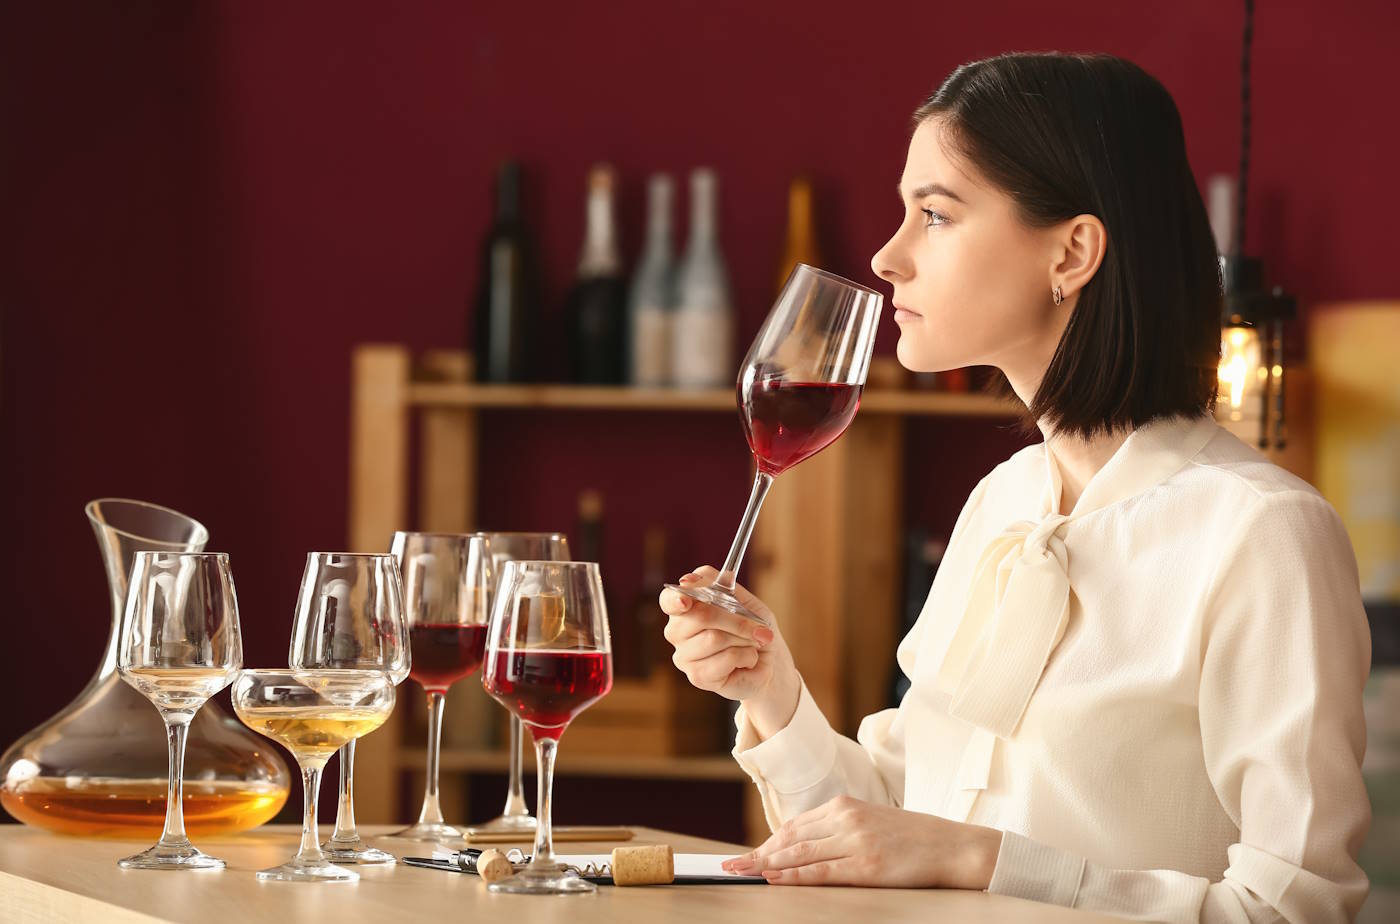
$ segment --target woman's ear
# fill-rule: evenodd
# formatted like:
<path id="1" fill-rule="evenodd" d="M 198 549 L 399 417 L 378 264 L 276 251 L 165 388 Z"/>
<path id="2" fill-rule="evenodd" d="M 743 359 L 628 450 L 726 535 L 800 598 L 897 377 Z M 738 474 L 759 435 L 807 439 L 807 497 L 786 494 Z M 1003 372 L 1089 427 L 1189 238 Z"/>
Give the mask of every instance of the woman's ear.
<path id="1" fill-rule="evenodd" d="M 1050 288 L 1060 287 L 1063 297 L 1067 300 L 1078 294 L 1096 273 L 1106 252 L 1107 242 L 1106 230 L 1100 219 L 1084 213 L 1062 223 L 1055 230 L 1055 255 L 1051 268 Z"/>

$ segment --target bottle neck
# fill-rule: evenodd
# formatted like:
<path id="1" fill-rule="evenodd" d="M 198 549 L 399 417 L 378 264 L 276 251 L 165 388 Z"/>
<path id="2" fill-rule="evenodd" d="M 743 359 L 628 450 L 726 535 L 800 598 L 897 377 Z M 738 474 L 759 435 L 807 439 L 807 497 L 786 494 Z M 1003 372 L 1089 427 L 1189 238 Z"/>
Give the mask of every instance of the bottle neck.
<path id="1" fill-rule="evenodd" d="M 502 165 L 498 174 L 496 192 L 496 225 L 514 225 L 520 221 L 520 182 L 518 165 L 511 162 Z"/>
<path id="2" fill-rule="evenodd" d="M 586 235 L 578 271 L 580 278 L 615 276 L 620 273 L 621 263 L 618 253 L 611 178 L 596 171 L 591 179 L 586 212 Z"/>
<path id="3" fill-rule="evenodd" d="M 787 241 L 790 254 L 801 252 L 804 256 L 815 251 L 815 227 L 812 190 L 810 184 L 804 180 L 795 180 L 790 187 L 789 202 L 789 215 Z"/>
<path id="4" fill-rule="evenodd" d="M 717 181 L 713 171 L 699 170 L 692 175 L 690 212 L 691 219 L 689 247 L 692 251 L 711 250 L 716 247 L 716 191 Z"/>
<path id="5" fill-rule="evenodd" d="M 649 185 L 648 196 L 648 216 L 646 250 L 648 255 L 668 255 L 671 249 L 672 235 L 671 217 L 672 213 L 673 188 L 669 179 L 665 177 L 654 177 Z"/>

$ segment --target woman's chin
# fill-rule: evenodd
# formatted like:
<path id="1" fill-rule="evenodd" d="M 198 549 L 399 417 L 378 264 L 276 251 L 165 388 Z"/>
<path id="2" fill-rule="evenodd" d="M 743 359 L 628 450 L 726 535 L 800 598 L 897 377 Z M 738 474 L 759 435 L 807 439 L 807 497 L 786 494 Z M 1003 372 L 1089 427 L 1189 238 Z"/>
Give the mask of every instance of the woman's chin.
<path id="1" fill-rule="evenodd" d="M 965 367 L 971 363 L 961 358 L 934 354 L 929 351 L 920 349 L 916 338 L 907 333 L 901 333 L 896 349 L 896 357 L 903 367 L 914 373 L 936 373 Z"/>

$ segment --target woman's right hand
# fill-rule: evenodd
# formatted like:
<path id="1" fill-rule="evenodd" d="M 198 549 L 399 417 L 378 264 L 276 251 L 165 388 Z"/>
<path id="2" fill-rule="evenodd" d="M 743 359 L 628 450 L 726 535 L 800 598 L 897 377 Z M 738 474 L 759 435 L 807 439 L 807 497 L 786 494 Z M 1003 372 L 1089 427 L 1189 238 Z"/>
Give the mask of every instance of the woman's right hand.
<path id="1" fill-rule="evenodd" d="M 768 621 L 766 626 L 668 589 L 660 594 L 660 606 L 669 618 L 663 635 L 675 649 L 672 661 L 693 686 L 744 703 L 745 711 L 761 738 L 767 739 L 787 725 L 796 709 L 802 683 L 787 645 L 779 633 L 771 610 L 741 585 L 735 585 L 735 595 L 742 604 Z M 681 585 L 702 586 L 716 581 L 719 572 L 706 565 L 680 579 Z"/>

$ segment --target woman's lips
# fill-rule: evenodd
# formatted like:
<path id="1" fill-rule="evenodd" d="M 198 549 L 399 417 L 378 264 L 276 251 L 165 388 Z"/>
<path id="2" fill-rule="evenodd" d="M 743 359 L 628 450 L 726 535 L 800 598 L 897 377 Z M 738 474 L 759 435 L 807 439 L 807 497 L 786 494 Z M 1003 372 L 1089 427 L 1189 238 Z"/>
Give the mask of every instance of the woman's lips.
<path id="1" fill-rule="evenodd" d="M 897 323 L 917 319 L 922 317 L 920 314 L 902 306 L 895 304 L 894 321 Z"/>

